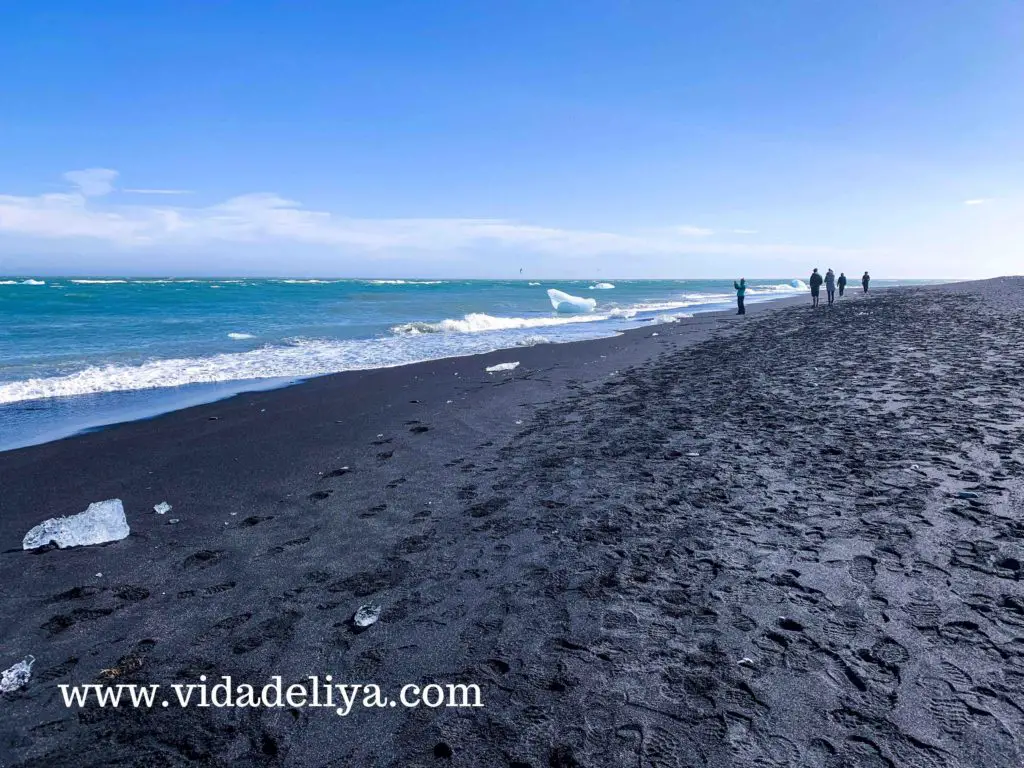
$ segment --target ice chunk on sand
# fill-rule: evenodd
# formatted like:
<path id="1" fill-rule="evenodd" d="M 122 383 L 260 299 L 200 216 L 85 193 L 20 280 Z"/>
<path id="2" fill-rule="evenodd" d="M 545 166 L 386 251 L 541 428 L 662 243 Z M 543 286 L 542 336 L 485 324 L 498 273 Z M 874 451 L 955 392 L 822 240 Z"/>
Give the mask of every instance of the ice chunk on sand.
<path id="1" fill-rule="evenodd" d="M 596 307 L 596 300 L 591 298 L 576 297 L 555 289 L 548 289 L 547 293 L 554 309 L 560 313 L 586 313 L 593 312 Z"/>
<path id="2" fill-rule="evenodd" d="M 87 510 L 81 513 L 67 517 L 49 519 L 31 529 L 23 538 L 23 549 L 28 550 L 48 545 L 52 542 L 61 548 L 98 544 L 120 540 L 128 536 L 130 531 L 120 498 L 90 504 Z"/>
<path id="3" fill-rule="evenodd" d="M 591 286 L 590 285 L 590 290 L 601 289 L 614 289 L 615 285 L 611 283 L 607 282 L 599 282 Z"/>
<path id="4" fill-rule="evenodd" d="M 32 655 L 28 655 L 23 660 L 4 670 L 0 676 L 0 693 L 5 693 L 14 691 L 25 686 L 29 681 L 31 673 L 31 669 L 35 659 Z"/>
<path id="5" fill-rule="evenodd" d="M 510 362 L 498 364 L 485 368 L 486 372 L 490 373 L 513 370 L 519 366 L 520 362 L 516 361 L 514 362 Z"/>
<path id="6" fill-rule="evenodd" d="M 382 606 L 373 604 L 361 605 L 355 614 L 353 619 L 355 626 L 361 629 L 367 628 L 377 622 L 382 612 Z"/>
<path id="7" fill-rule="evenodd" d="M 168 502 L 164 501 L 154 506 L 154 511 L 158 514 L 162 515 L 167 513 L 167 512 L 171 511 L 172 507 Z"/>

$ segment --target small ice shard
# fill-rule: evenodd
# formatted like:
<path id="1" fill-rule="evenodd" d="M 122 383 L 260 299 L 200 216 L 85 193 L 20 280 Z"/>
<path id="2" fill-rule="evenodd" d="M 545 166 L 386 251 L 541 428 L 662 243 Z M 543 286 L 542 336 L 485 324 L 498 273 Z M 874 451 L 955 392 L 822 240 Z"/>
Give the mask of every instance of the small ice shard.
<path id="1" fill-rule="evenodd" d="M 655 332 L 651 334 L 651 337 L 655 337 L 659 336 L 659 333 L 657 332 Z"/>
<path id="2" fill-rule="evenodd" d="M 489 373 L 514 370 L 516 368 L 521 364 L 517 361 L 513 362 L 501 363 L 486 368 L 485 371 Z"/>
<path id="3" fill-rule="evenodd" d="M 615 285 L 611 283 L 607 282 L 599 282 L 590 286 L 589 290 L 601 289 L 605 290 L 610 289 L 614 289 Z"/>
<path id="4" fill-rule="evenodd" d="M 167 512 L 171 511 L 172 507 L 168 502 L 164 501 L 154 506 L 154 511 L 158 514 L 162 515 L 167 513 Z"/>
<path id="5" fill-rule="evenodd" d="M 975 492 L 969 491 L 960 491 L 957 496 L 962 499 L 976 499 L 980 498 L 979 494 Z"/>
<path id="6" fill-rule="evenodd" d="M 178 524 L 180 521 L 180 519 L 170 519 L 166 522 L 169 524 Z"/>
<path id="7" fill-rule="evenodd" d="M 700 456 L 699 452 L 693 451 L 687 453 L 687 456 L 696 457 Z"/>
<path id="8" fill-rule="evenodd" d="M 359 607 L 355 614 L 353 619 L 354 623 L 357 628 L 364 629 L 372 625 L 377 622 L 381 614 L 382 609 L 381 605 L 367 604 Z"/>
<path id="9" fill-rule="evenodd" d="M 581 313 L 589 313 L 594 311 L 596 307 L 596 300 L 591 298 L 585 298 L 573 296 L 556 289 L 548 289 L 547 293 L 553 307 L 557 312 L 570 314 Z"/>
<path id="10" fill-rule="evenodd" d="M 90 504 L 86 511 L 72 516 L 49 519 L 31 529 L 23 538 L 23 549 L 28 550 L 39 548 L 54 543 L 60 548 L 100 544 L 123 539 L 128 536 L 130 531 L 120 498 Z"/>
<path id="11" fill-rule="evenodd" d="M 755 665 L 754 661 L 750 657 L 745 657 L 738 661 L 738 665 L 749 667 L 754 667 Z"/>
<path id="12" fill-rule="evenodd" d="M 31 669 L 34 663 L 35 659 L 32 655 L 28 655 L 23 660 L 4 670 L 0 676 L 0 693 L 12 692 L 25 686 L 29 681 L 31 673 Z"/>

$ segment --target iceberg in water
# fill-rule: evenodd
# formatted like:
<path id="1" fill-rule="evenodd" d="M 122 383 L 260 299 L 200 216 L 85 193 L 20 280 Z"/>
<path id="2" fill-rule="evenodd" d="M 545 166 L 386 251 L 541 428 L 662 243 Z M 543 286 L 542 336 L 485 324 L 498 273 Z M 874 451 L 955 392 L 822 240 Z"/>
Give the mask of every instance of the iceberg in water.
<path id="1" fill-rule="evenodd" d="M 590 285 L 590 290 L 601 289 L 614 289 L 615 285 L 611 283 L 607 282 L 599 282 L 591 286 Z"/>
<path id="2" fill-rule="evenodd" d="M 49 519 L 31 529 L 23 538 L 23 549 L 28 550 L 46 546 L 52 542 L 61 548 L 99 544 L 123 539 L 128 536 L 130 531 L 120 498 L 90 504 L 87 510 L 81 513 L 67 517 Z"/>
<path id="3" fill-rule="evenodd" d="M 596 307 L 596 300 L 589 298 L 576 297 L 555 289 L 548 289 L 547 293 L 554 309 L 560 313 L 586 313 L 593 312 Z"/>

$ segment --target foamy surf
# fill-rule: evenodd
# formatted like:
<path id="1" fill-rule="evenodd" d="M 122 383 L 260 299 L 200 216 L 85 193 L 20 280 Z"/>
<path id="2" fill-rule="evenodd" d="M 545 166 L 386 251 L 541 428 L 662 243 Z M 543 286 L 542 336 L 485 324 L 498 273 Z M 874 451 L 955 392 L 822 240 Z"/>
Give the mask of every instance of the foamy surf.
<path id="1" fill-rule="evenodd" d="M 437 322 L 416 322 L 400 324 L 392 327 L 392 332 L 401 335 L 414 335 L 430 333 L 477 333 L 494 331 L 549 327 L 584 322 L 592 322 L 608 319 L 608 315 L 596 315 L 565 317 L 498 317 L 480 313 L 469 313 L 461 319 L 447 319 Z"/>
<path id="2" fill-rule="evenodd" d="M 459 343 L 452 343 L 452 337 L 434 334 L 413 338 L 396 336 L 373 339 L 334 340 L 326 339 L 298 339 L 286 344 L 268 345 L 248 351 L 197 357 L 152 360 L 134 365 L 125 364 L 94 366 L 66 375 L 34 378 L 0 384 L 0 405 L 34 400 L 235 381 L 267 379 L 295 380 L 344 371 L 384 368 L 449 357 L 476 354 L 520 346 L 547 343 L 551 340 L 540 336 L 516 338 L 507 334 L 458 335 Z"/>

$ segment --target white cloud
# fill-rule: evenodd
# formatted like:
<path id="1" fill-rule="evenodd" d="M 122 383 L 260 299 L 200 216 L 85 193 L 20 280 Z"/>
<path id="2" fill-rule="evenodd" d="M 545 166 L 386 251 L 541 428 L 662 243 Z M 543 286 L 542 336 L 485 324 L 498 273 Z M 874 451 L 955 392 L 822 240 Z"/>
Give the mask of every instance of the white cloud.
<path id="1" fill-rule="evenodd" d="M 674 227 L 674 231 L 683 235 L 695 237 L 706 237 L 714 234 L 714 231 L 710 229 L 686 225 Z"/>
<path id="2" fill-rule="evenodd" d="M 64 178 L 77 188 L 80 193 L 85 196 L 103 196 L 109 194 L 114 188 L 113 183 L 119 174 L 115 170 L 100 168 L 92 168 L 83 170 L 71 171 L 64 174 Z"/>
<path id="3" fill-rule="evenodd" d="M 166 189 L 125 188 L 121 190 L 121 192 L 134 194 L 153 195 L 184 195 L 193 194 L 192 190 Z"/>
<path id="4" fill-rule="evenodd" d="M 117 171 L 93 169 L 64 175 L 77 189 L 69 193 L 34 196 L 0 195 L 0 234 L 43 240 L 80 240 L 84 238 L 124 248 L 184 247 L 197 248 L 229 243 L 244 244 L 294 243 L 385 257 L 424 250 L 448 257 L 466 249 L 501 247 L 560 257 L 623 255 L 674 257 L 686 254 L 786 255 L 841 253 L 840 248 L 699 241 L 713 234 L 712 230 L 685 225 L 625 234 L 603 231 L 562 229 L 500 219 L 448 218 L 353 218 L 311 209 L 272 193 L 246 194 L 209 206 L 118 204 L 99 197 L 112 190 Z"/>
<path id="5" fill-rule="evenodd" d="M 985 204 L 991 200 L 987 198 L 976 198 L 974 199 L 968 199 L 963 201 L 964 205 L 972 206 Z"/>

